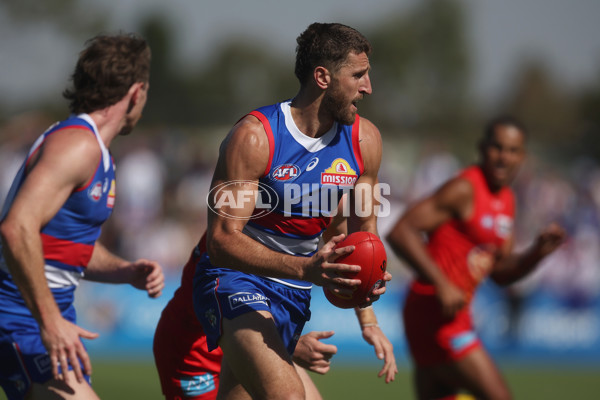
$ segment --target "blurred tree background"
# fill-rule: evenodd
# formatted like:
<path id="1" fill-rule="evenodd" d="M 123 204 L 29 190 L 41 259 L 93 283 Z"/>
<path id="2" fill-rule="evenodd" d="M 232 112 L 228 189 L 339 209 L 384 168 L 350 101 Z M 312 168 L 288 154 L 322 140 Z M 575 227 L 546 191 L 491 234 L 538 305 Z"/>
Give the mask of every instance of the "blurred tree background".
<path id="1" fill-rule="evenodd" d="M 384 136 L 392 140 L 409 137 L 447 141 L 454 152 L 463 159 L 472 156 L 472 144 L 484 120 L 498 112 L 511 112 L 522 118 L 530 128 L 532 140 L 550 158 L 565 161 L 582 154 L 598 159 L 599 144 L 600 67 L 596 84 L 583 92 L 571 93 L 551 80 L 543 62 L 534 58 L 521 60 L 513 78 L 506 82 L 505 96 L 492 110 L 482 109 L 472 98 L 472 61 L 471 48 L 465 28 L 468 16 L 461 1 L 426 0 L 418 2 L 407 12 L 391 15 L 365 34 L 371 41 L 375 49 L 371 59 L 374 94 L 361 104 L 360 112 L 378 124 Z M 298 86 L 293 73 L 293 59 L 283 60 L 260 42 L 250 36 L 227 42 L 204 63 L 183 68 L 173 54 L 176 38 L 173 24 L 159 14 L 144 16 L 138 31 L 148 39 L 153 50 L 151 93 L 142 124 L 147 125 L 175 126 L 195 133 L 212 132 L 215 127 L 229 126 L 247 111 L 261 105 L 293 96 Z M 78 0 L 23 0 L 3 4 L 11 17 L 28 24 L 52 24 L 75 42 L 80 42 L 108 28 L 108 17 L 100 12 L 86 13 Z M 42 103 L 31 105 L 58 118 L 64 116 L 64 103 L 41 99 Z M 0 116 L 8 117 L 0 105 Z M 80 17 L 70 18 L 74 11 Z"/>

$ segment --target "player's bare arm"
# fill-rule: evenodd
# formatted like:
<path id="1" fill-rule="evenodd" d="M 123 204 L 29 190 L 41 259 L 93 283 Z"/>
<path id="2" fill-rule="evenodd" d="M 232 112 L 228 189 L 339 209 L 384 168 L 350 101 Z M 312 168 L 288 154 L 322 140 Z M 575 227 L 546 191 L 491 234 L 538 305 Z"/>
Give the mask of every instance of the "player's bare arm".
<path id="1" fill-rule="evenodd" d="M 466 301 L 464 293 L 448 280 L 446 276 L 427 252 L 421 233 L 430 233 L 444 223 L 454 218 L 463 220 L 469 217 L 472 210 L 473 189 L 470 183 L 460 178 L 455 178 L 446 183 L 432 195 L 411 207 L 400 219 L 388 235 L 387 239 L 394 251 L 403 257 L 416 274 L 436 287 L 436 292 L 444 310 L 444 314 L 450 317 L 463 307 Z"/>
<path id="2" fill-rule="evenodd" d="M 40 232 L 43 226 L 56 214 L 73 190 L 86 184 L 93 174 L 100 160 L 100 151 L 96 138 L 87 130 L 67 129 L 50 135 L 38 153 L 32 156 L 27 177 L 2 225 L 2 237 L 5 244 L 4 249 L 11 274 L 19 288 L 28 307 L 39 324 L 43 342 L 49 353 L 55 378 L 59 378 L 58 369 L 59 360 L 64 365 L 71 364 L 78 380 L 82 382 L 83 378 L 77 357 L 81 359 L 87 374 L 91 373 L 91 363 L 78 337 L 95 338 L 97 335 L 82 329 L 63 319 L 48 286 L 44 273 L 44 260 Z"/>
<path id="3" fill-rule="evenodd" d="M 540 261 L 559 247 L 565 240 L 566 234 L 563 228 L 556 223 L 552 223 L 543 229 L 531 246 L 523 252 L 519 254 L 512 253 L 512 238 L 506 242 L 501 255 L 495 264 L 492 272 L 490 276 L 495 282 L 501 285 L 508 285 L 518 281 L 529 274 L 536 269 Z"/>
<path id="4" fill-rule="evenodd" d="M 377 215 L 375 211 L 376 204 L 374 191 L 378 182 L 378 175 L 382 153 L 382 144 L 380 132 L 375 125 L 365 118 L 360 118 L 359 140 L 364 169 L 363 173 L 356 182 L 355 188 L 350 194 L 349 198 L 351 211 L 346 223 L 349 234 L 358 231 L 367 231 L 378 235 L 377 228 Z M 354 309 L 365 341 L 373 346 L 376 356 L 384 361 L 384 365 L 378 374 L 379 378 L 384 375 L 386 384 L 392 381 L 398 371 L 393 350 L 393 346 L 378 325 L 376 316 L 372 307 L 368 306 L 372 301 L 378 300 L 379 296 L 385 293 L 385 286 L 373 291 L 370 301 L 365 307 Z M 393 276 L 387 271 L 383 279 L 389 282 Z M 362 215 L 356 215 L 357 206 L 362 208 Z M 357 195 L 357 190 L 363 191 Z M 362 204 L 357 204 L 359 198 Z"/>
<path id="5" fill-rule="evenodd" d="M 359 280 L 341 278 L 337 272 L 355 271 L 360 267 L 334 263 L 335 259 L 352 251 L 353 248 L 334 249 L 334 245 L 343 239 L 337 236 L 311 258 L 297 257 L 273 251 L 242 233 L 243 229 L 255 209 L 255 198 L 248 195 L 242 205 L 238 203 L 235 208 L 228 205 L 221 206 L 219 213 L 209 212 L 207 236 L 208 249 L 211 259 L 215 264 L 230 267 L 248 273 L 265 276 L 306 280 L 321 286 L 326 286 L 341 292 L 349 292 L 351 287 L 357 285 Z M 256 190 L 258 181 L 265 171 L 268 162 L 269 152 L 268 140 L 262 124 L 254 116 L 245 116 L 232 130 L 221 146 L 219 157 L 211 186 L 212 189 L 225 182 L 241 182 L 236 185 L 230 185 L 232 199 L 240 198 L 245 195 L 237 192 Z M 217 199 L 211 196 L 208 201 L 214 206 Z M 225 213 L 236 218 L 225 217 Z"/>
<path id="6" fill-rule="evenodd" d="M 96 242 L 93 253 L 85 273 L 84 279 L 97 282 L 110 283 L 128 283 L 138 289 L 146 291 L 150 297 L 155 298 L 160 296 L 164 287 L 164 275 L 161 267 L 157 262 L 145 259 L 141 259 L 131 262 L 121 258 L 109 251 L 101 243 Z"/>

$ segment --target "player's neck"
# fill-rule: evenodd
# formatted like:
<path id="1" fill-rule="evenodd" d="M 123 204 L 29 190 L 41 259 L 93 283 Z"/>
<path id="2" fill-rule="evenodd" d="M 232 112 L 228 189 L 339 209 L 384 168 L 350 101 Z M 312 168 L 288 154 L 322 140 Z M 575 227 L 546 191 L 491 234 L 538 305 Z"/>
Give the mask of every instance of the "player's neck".
<path id="1" fill-rule="evenodd" d="M 310 137 L 317 138 L 323 135 L 329 131 L 333 125 L 334 121 L 330 114 L 322 112 L 321 102 L 322 96 L 317 97 L 308 95 L 304 92 L 300 91 L 297 96 L 293 99 L 290 105 L 291 114 L 295 124 L 302 133 Z"/>
<path id="2" fill-rule="evenodd" d="M 120 133 L 124 126 L 127 109 L 128 99 L 122 99 L 122 100 L 113 105 L 100 110 L 94 111 L 89 114 L 96 124 L 100 137 L 108 149 L 112 141 Z"/>

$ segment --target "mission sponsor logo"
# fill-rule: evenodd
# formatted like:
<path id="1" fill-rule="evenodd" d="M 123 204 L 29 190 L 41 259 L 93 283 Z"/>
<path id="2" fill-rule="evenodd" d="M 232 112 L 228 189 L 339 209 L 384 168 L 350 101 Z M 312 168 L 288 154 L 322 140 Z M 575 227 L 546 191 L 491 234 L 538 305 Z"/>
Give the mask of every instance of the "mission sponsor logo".
<path id="1" fill-rule="evenodd" d="M 111 183 L 110 190 L 108 194 L 107 201 L 107 207 L 109 208 L 113 208 L 115 203 L 116 195 L 116 183 L 114 179 L 113 179 Z"/>
<path id="2" fill-rule="evenodd" d="M 228 296 L 230 309 L 233 310 L 241 306 L 251 304 L 261 303 L 267 305 L 269 300 L 267 297 L 259 293 L 241 292 L 236 293 Z"/>
<path id="3" fill-rule="evenodd" d="M 358 179 L 357 173 L 352 169 L 347 161 L 341 157 L 332 162 L 331 166 L 321 173 L 321 185 L 335 185 L 341 187 L 353 187 Z"/>

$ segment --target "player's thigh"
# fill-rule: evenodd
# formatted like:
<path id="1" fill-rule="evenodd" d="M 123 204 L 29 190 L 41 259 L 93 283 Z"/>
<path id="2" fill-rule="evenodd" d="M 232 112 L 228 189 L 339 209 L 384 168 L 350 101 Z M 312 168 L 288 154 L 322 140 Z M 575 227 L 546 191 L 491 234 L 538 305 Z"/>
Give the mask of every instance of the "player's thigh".
<path id="1" fill-rule="evenodd" d="M 303 368 L 294 363 L 295 368 L 302 381 L 306 396 L 306 400 L 323 400 L 318 389 L 310 377 L 307 371 Z"/>
<path id="2" fill-rule="evenodd" d="M 87 381 L 78 382 L 73 371 L 69 369 L 69 384 L 62 380 L 51 379 L 43 384 L 37 383 L 33 383 L 26 397 L 29 400 L 55 400 L 59 399 L 70 400 L 99 400 L 99 398 Z"/>
<path id="3" fill-rule="evenodd" d="M 425 393 L 427 384 L 436 389 L 436 395 L 439 393 L 448 392 L 448 394 L 455 393 L 460 389 L 464 389 L 474 394 L 477 398 L 499 400 L 504 400 L 512 398 L 509 390 L 500 372 L 487 352 L 484 348 L 480 346 L 471 351 L 459 360 L 447 364 L 428 367 L 423 367 L 419 368 L 416 375 L 417 385 L 420 385 L 419 390 Z"/>
<path id="4" fill-rule="evenodd" d="M 231 319 L 223 319 L 223 333 L 219 342 L 224 354 L 223 365 L 227 365 L 235 377 L 250 394 L 254 398 L 284 398 L 291 399 L 295 398 L 304 399 L 304 390 L 300 379 L 292 364 L 291 358 L 280 336 L 270 313 L 265 311 L 253 311 Z M 221 375 L 221 386 L 231 387 L 230 375 Z"/>

